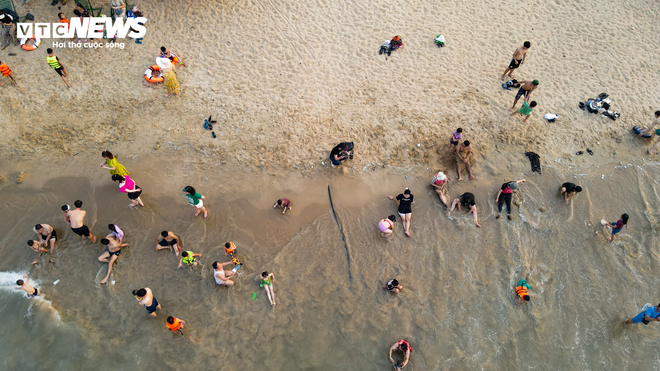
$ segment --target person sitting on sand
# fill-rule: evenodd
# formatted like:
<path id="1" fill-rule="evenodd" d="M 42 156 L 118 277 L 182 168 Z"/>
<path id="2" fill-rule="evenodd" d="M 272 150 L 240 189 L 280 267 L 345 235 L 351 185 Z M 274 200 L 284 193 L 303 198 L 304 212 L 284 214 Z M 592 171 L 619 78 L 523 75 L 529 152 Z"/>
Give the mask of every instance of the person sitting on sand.
<path id="1" fill-rule="evenodd" d="M 38 253 L 38 255 L 35 260 L 35 261 L 32 262 L 32 265 L 35 265 L 39 263 L 39 259 L 43 254 L 48 253 L 48 250 L 45 248 L 43 246 L 39 241 L 32 240 L 28 240 L 27 243 L 29 247 L 33 250 Z M 50 263 L 54 263 L 55 262 L 53 259 L 49 259 Z"/>
<path id="2" fill-rule="evenodd" d="M 525 62 L 526 54 L 531 46 L 531 44 L 529 41 L 525 41 L 523 45 L 515 50 L 513 54 L 512 59 L 508 67 L 501 76 L 501 80 L 504 81 L 505 76 L 508 72 L 510 78 L 513 79 L 512 73 L 514 69 L 516 69 L 521 66 Z"/>
<path id="3" fill-rule="evenodd" d="M 449 180 L 445 174 L 441 170 L 435 175 L 433 176 L 430 185 L 438 195 L 440 200 L 445 208 L 448 207 L 449 198 L 446 193 L 446 186 Z"/>
<path id="4" fill-rule="evenodd" d="M 407 187 L 402 194 L 399 194 L 396 198 L 388 195 L 387 197 L 391 200 L 395 199 L 399 201 L 398 212 L 401 217 L 404 230 L 404 234 L 409 237 L 411 236 L 410 231 L 411 220 L 412 212 L 412 205 L 414 202 L 414 197 L 410 190 Z"/>
<path id="5" fill-rule="evenodd" d="M 505 203 L 506 204 L 508 217 L 509 220 L 512 220 L 511 213 L 511 205 L 512 195 L 514 191 L 518 189 L 518 184 L 525 182 L 525 179 L 515 181 L 511 182 L 507 182 L 502 185 L 500 190 L 497 195 L 495 200 L 498 206 L 498 213 L 496 217 L 498 219 L 500 218 L 500 214 Z"/>
<path id="6" fill-rule="evenodd" d="M 26 292 L 29 297 L 35 297 L 39 295 L 39 291 L 35 288 L 30 285 L 29 278 L 27 274 L 23 276 L 25 280 L 17 280 L 16 283 L 19 287 L 15 287 L 15 290 L 22 290 Z"/>
<path id="7" fill-rule="evenodd" d="M 285 198 L 283 199 L 278 199 L 274 205 L 273 204 L 273 208 L 280 208 L 283 210 L 282 213 L 284 215 L 287 209 L 291 210 L 292 206 L 290 200 L 289 200 Z"/>
<path id="8" fill-rule="evenodd" d="M 378 227 L 381 232 L 381 235 L 386 238 L 390 237 L 393 232 L 394 224 L 395 220 L 396 222 L 396 217 L 393 215 L 391 215 L 386 218 L 387 219 L 383 219 L 378 223 Z"/>
<path id="9" fill-rule="evenodd" d="M 628 221 L 629 217 L 628 214 L 624 213 L 625 214 L 622 214 L 620 219 L 616 222 L 609 222 L 608 225 L 612 228 L 612 232 L 611 236 L 610 243 L 613 243 L 616 234 L 617 234 L 622 230 L 624 225 L 628 230 Z"/>
<path id="10" fill-rule="evenodd" d="M 397 294 L 403 289 L 403 286 L 399 284 L 398 280 L 396 279 L 391 279 L 391 280 L 387 282 L 386 286 L 382 287 L 388 291 Z"/>
<path id="11" fill-rule="evenodd" d="M 450 211 L 446 214 L 449 218 L 451 212 L 458 206 L 458 210 L 461 211 L 461 204 L 469 209 L 468 215 L 473 213 L 474 218 L 474 222 L 477 227 L 482 227 L 478 222 L 477 206 L 476 206 L 474 194 L 466 192 L 459 197 L 453 200 Z"/>
<path id="12" fill-rule="evenodd" d="M 513 111 L 510 115 L 510 116 L 514 116 L 515 114 L 519 114 L 525 117 L 523 121 L 523 122 L 527 122 L 531 116 L 533 109 L 537 106 L 537 102 L 533 101 L 529 103 L 525 101 L 522 107 L 516 111 Z"/>
<path id="13" fill-rule="evenodd" d="M 196 257 L 201 257 L 202 255 L 203 254 L 194 253 L 191 251 L 183 251 L 180 258 L 179 263 L 177 268 L 181 268 L 184 264 L 188 265 L 192 265 L 194 267 L 198 266 L 197 265 L 197 261 Z"/>
<path id="14" fill-rule="evenodd" d="M 399 370 L 406 366 L 409 361 L 411 354 L 413 350 L 409 343 L 404 340 L 400 340 L 389 348 L 389 358 L 391 362 L 395 364 L 395 370 Z M 404 354 L 404 358 L 403 362 L 399 361 L 395 362 L 391 354 L 395 351 L 399 351 Z"/>
<path id="15" fill-rule="evenodd" d="M 524 101 L 528 101 L 530 97 L 532 92 L 538 87 L 540 81 L 536 80 L 530 81 L 526 80 L 520 82 L 521 86 L 515 97 L 515 99 L 511 108 L 510 111 L 514 111 L 517 103 L 520 98 L 524 96 Z"/>
<path id="16" fill-rule="evenodd" d="M 567 203 L 578 193 L 582 191 L 582 187 L 578 186 L 573 183 L 567 182 L 568 183 L 563 183 L 561 186 L 561 194 L 564 195 L 564 198 Z"/>
<path id="17" fill-rule="evenodd" d="M 333 168 L 340 165 L 342 161 L 353 158 L 353 142 L 341 142 L 331 150 L 330 155 L 331 165 Z"/>
<path id="18" fill-rule="evenodd" d="M 233 256 L 236 252 L 237 247 L 234 243 L 230 241 L 231 242 L 226 242 L 224 246 L 225 248 L 225 254 L 229 256 Z"/>
<path id="19" fill-rule="evenodd" d="M 660 322 L 660 303 L 655 307 L 651 305 L 646 305 L 642 312 L 637 315 L 631 319 L 624 322 L 627 325 L 634 323 L 642 323 L 647 324 L 651 321 L 655 321 Z"/>
<path id="20" fill-rule="evenodd" d="M 101 244 L 108 246 L 108 249 L 102 254 L 98 257 L 98 260 L 103 263 L 108 263 L 108 269 L 107 274 L 104 279 L 100 281 L 100 284 L 105 284 L 109 278 L 113 268 L 113 264 L 121 253 L 121 248 L 129 245 L 119 242 L 110 236 L 106 236 L 105 238 L 101 239 Z"/>
<path id="21" fill-rule="evenodd" d="M 154 251 L 159 251 L 163 249 L 168 249 L 172 252 L 173 250 L 176 254 L 177 257 L 182 248 L 182 244 L 180 238 L 171 231 L 165 231 L 160 232 L 162 233 L 157 237 L 156 242 L 156 246 Z"/>
<path id="22" fill-rule="evenodd" d="M 275 306 L 276 305 L 274 292 L 273 290 L 272 283 L 274 279 L 274 273 L 268 273 L 267 271 L 263 271 L 260 277 L 261 281 L 260 283 L 260 287 L 264 287 L 265 290 L 271 306 Z"/>
<path id="23" fill-rule="evenodd" d="M 469 160 L 473 153 L 472 148 L 469 141 L 465 139 L 465 141 L 457 145 L 455 149 L 456 162 L 457 166 L 458 180 L 459 181 L 463 180 L 461 173 L 461 163 L 464 163 L 467 170 L 469 174 L 469 179 L 471 180 L 475 179 L 472 172 Z"/>
<path id="24" fill-rule="evenodd" d="M 47 224 L 38 224 L 32 229 L 37 235 L 40 245 L 46 247 L 50 246 L 49 252 L 52 256 L 55 244 L 58 238 L 57 233 L 53 228 L 53 227 Z"/>
<path id="25" fill-rule="evenodd" d="M 212 264 L 214 270 L 213 274 L 216 284 L 223 286 L 233 286 L 235 283 L 229 279 L 235 275 L 235 273 L 231 271 L 225 271 L 223 267 L 233 263 L 233 261 L 222 263 L 217 261 Z"/>
<path id="26" fill-rule="evenodd" d="M 391 52 L 400 48 L 403 46 L 403 43 L 399 36 L 394 36 L 391 40 L 389 46 L 388 53 L 388 57 L 391 53 Z"/>
<path id="27" fill-rule="evenodd" d="M 450 139 L 449 148 L 457 146 L 462 138 L 462 128 L 458 127 L 452 134 L 452 136 Z"/>
<path id="28" fill-rule="evenodd" d="M 160 51 L 160 55 L 164 57 L 167 57 L 171 61 L 173 65 L 181 65 L 185 67 L 185 66 L 180 60 L 178 56 L 165 47 L 161 45 Z"/>
<path id="29" fill-rule="evenodd" d="M 651 125 L 647 129 L 643 129 L 638 126 L 633 127 L 633 130 L 640 138 L 649 139 L 653 136 L 654 133 L 658 136 L 658 139 L 651 148 L 649 148 L 647 152 L 652 155 L 655 149 L 660 143 L 660 129 L 656 129 L 653 133 L 653 128 L 660 124 L 660 111 L 655 111 L 655 117 Z"/>
<path id="30" fill-rule="evenodd" d="M 517 284 L 515 290 L 518 297 L 518 302 L 521 303 L 524 301 L 528 302 L 530 301 L 530 297 L 528 294 L 527 290 L 532 288 L 527 283 L 525 279 L 521 279 Z"/>

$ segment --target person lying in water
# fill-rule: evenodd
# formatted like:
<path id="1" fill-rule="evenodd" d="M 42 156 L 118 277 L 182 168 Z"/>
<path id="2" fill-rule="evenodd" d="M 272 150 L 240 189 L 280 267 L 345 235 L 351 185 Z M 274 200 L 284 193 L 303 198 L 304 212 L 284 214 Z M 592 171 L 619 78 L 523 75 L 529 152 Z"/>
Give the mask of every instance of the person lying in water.
<path id="1" fill-rule="evenodd" d="M 448 218 L 451 212 L 458 206 L 458 210 L 461 210 L 461 204 L 469 209 L 468 215 L 473 213 L 474 218 L 474 222 L 477 227 L 482 227 L 478 222 L 477 206 L 476 206 L 474 194 L 467 192 L 455 199 L 454 199 L 450 210 L 447 214 Z"/>

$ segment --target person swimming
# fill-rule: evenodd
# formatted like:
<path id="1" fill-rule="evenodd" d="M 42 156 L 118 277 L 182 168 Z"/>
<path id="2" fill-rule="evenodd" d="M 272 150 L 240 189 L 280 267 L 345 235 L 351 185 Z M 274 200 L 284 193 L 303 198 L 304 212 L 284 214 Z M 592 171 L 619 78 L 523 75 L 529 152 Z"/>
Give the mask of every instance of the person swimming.
<path id="1" fill-rule="evenodd" d="M 519 298 L 519 302 L 525 301 L 529 302 L 530 301 L 530 297 L 528 294 L 527 290 L 532 288 L 527 283 L 525 279 L 521 279 L 517 284 L 515 290 Z"/>

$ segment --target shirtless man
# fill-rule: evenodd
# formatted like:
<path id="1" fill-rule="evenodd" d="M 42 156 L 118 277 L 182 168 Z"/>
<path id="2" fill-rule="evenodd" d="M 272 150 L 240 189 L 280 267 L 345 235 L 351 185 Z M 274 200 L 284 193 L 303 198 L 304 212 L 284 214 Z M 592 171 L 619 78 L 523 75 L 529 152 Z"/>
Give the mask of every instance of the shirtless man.
<path id="1" fill-rule="evenodd" d="M 25 281 L 23 280 L 17 280 L 16 284 L 20 287 L 15 287 L 16 290 L 23 290 L 31 297 L 35 297 L 40 294 L 39 293 L 37 289 L 32 287 L 29 282 L 29 279 L 27 275 L 24 275 Z"/>
<path id="2" fill-rule="evenodd" d="M 162 309 L 161 305 L 159 304 L 157 300 L 153 295 L 151 289 L 147 287 L 148 288 L 142 288 L 138 290 L 133 290 L 133 295 L 137 298 L 138 304 L 144 306 L 150 316 L 155 317 L 157 316 L 156 311 L 158 309 Z"/>
<path id="3" fill-rule="evenodd" d="M 463 180 L 461 173 L 461 163 L 464 163 L 467 170 L 469 174 L 469 179 L 471 180 L 475 179 L 472 173 L 470 164 L 469 159 L 472 154 L 472 148 L 469 141 L 465 139 L 465 141 L 457 145 L 455 150 L 456 160 L 457 166 L 458 180 L 459 181 Z M 465 156 L 461 155 L 462 152 L 464 152 Z"/>
<path id="4" fill-rule="evenodd" d="M 155 251 L 159 251 L 163 249 L 168 249 L 172 252 L 173 250 L 176 254 L 177 257 L 182 248 L 182 244 L 181 243 L 180 238 L 170 231 L 162 231 L 160 235 L 156 239 L 156 244 Z"/>
<path id="5" fill-rule="evenodd" d="M 44 248 L 42 244 L 38 241 L 32 240 L 28 240 L 27 242 L 28 246 L 36 252 L 38 252 L 38 255 L 34 262 L 32 262 L 32 265 L 38 264 L 40 256 L 43 254 L 48 253 L 48 250 Z M 54 264 L 54 260 L 50 259 L 50 262 Z"/>
<path id="6" fill-rule="evenodd" d="M 220 285 L 229 286 L 233 286 L 235 283 L 229 279 L 235 275 L 235 273 L 231 271 L 224 271 L 223 267 L 232 263 L 231 261 L 223 263 L 217 261 L 213 263 L 214 277 L 216 284 Z"/>
<path id="7" fill-rule="evenodd" d="M 531 94 L 539 85 L 539 81 L 535 80 L 531 81 L 526 80 L 520 82 L 521 86 L 515 97 L 515 99 L 510 111 L 514 111 L 517 103 L 520 98 L 524 96 L 524 102 L 528 101 Z"/>
<path id="8" fill-rule="evenodd" d="M 84 225 L 84 218 L 87 212 L 80 209 L 83 203 L 81 200 L 76 200 L 74 203 L 75 209 L 71 210 L 64 210 L 66 205 L 62 207 L 65 215 L 65 219 L 71 226 L 72 231 L 80 236 L 85 236 L 89 238 L 92 242 L 96 243 L 96 237 L 90 233 L 89 228 Z"/>
<path id="9" fill-rule="evenodd" d="M 57 234 L 51 226 L 47 224 L 37 224 L 32 230 L 37 234 L 39 243 L 45 247 L 49 247 L 47 246 L 50 245 L 50 252 L 51 256 L 53 254 L 54 246 L 57 239 Z"/>
<path id="10" fill-rule="evenodd" d="M 506 69 L 501 77 L 501 79 L 503 82 L 507 73 L 509 74 L 510 79 L 513 79 L 512 73 L 514 69 L 516 69 L 524 63 L 526 57 L 526 53 L 527 53 L 531 45 L 530 41 L 525 41 L 522 47 L 516 49 L 513 54 L 512 59 L 507 69 Z"/>
<path id="11" fill-rule="evenodd" d="M 107 281 L 112 271 L 114 263 L 120 254 L 121 252 L 121 248 L 129 245 L 123 243 L 119 243 L 116 239 L 111 236 L 107 236 L 101 240 L 101 244 L 108 246 L 108 249 L 103 254 L 99 256 L 98 260 L 103 263 L 108 263 L 108 269 L 107 274 L 104 279 L 100 281 L 100 284 L 105 284 Z"/>

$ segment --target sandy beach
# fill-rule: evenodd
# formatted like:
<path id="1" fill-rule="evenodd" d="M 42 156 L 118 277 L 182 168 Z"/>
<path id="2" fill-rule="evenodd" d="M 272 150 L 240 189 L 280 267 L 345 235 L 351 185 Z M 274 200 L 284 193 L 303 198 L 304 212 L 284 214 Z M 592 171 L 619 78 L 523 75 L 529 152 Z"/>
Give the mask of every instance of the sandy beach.
<path id="1" fill-rule="evenodd" d="M 660 32 L 660 7 L 653 1 L 612 2 L 396 2 L 381 0 L 362 2 L 187 2 L 175 0 L 137 4 L 149 21 L 142 46 L 125 39 L 123 49 L 54 49 L 69 72 L 70 90 L 44 60 L 52 38 L 30 53 L 15 46 L 0 51 L 0 59 L 13 69 L 17 87 L 3 80 L 0 114 L 0 223 L 7 231 L 0 239 L 0 299 L 7 304 L 0 313 L 11 319 L 10 336 L 0 336 L 0 369 L 30 370 L 42 364 L 51 369 L 141 369 L 145 363 L 164 370 L 207 369 L 221 361 L 223 370 L 351 370 L 388 369 L 387 348 L 402 337 L 416 349 L 406 370 L 603 369 L 653 369 L 656 324 L 625 328 L 620 323 L 660 296 L 657 286 L 660 163 L 645 151 L 655 140 L 641 141 L 630 132 L 633 125 L 649 126 L 660 103 L 657 79 L 660 66 L 652 36 Z M 109 222 L 125 227 L 130 247 L 123 253 L 107 286 L 98 283 L 107 270 L 96 259 L 103 249 L 75 236 L 64 223 L 59 207 L 83 198 L 93 232 L 100 236 Z M 540 104 L 527 123 L 508 114 L 516 92 L 502 89 L 500 78 L 515 49 L 528 39 L 533 44 L 523 65 L 513 73 L 516 79 L 541 81 L 532 98 Z M 482 228 L 477 230 L 463 211 L 448 217 L 427 182 L 440 169 L 449 174 L 451 198 L 468 191 L 476 194 Z M 377 234 L 376 222 L 397 210 L 385 196 L 402 192 L 408 186 L 416 196 L 412 238 L 404 237 L 398 220 L 394 238 L 385 241 Z M 102 150 L 112 150 L 144 190 L 145 209 L 133 210 L 100 166 Z M 182 94 L 165 98 L 165 87 L 144 82 L 143 71 L 154 64 L 161 45 L 170 48 L 187 66 L 175 69 Z M 153 240 L 162 229 L 174 230 L 192 250 L 203 253 L 201 269 L 177 269 L 174 254 L 153 251 Z M 221 245 L 234 240 L 246 262 L 235 288 L 219 288 L 212 284 L 211 262 L 225 259 Z M 35 255 L 25 244 L 35 223 L 49 223 L 62 235 L 53 264 L 29 265 Z M 475 181 L 456 182 L 455 161 L 447 141 L 458 126 L 473 144 Z M 527 178 L 517 197 L 513 221 L 496 220 L 495 194 L 504 181 Z M 130 295 L 131 289 L 150 286 L 167 311 L 152 321 Z M 622 114 L 616 121 L 578 109 L 578 103 L 604 92 L 610 95 L 612 109 Z M 195 218 L 180 189 L 190 183 L 208 197 L 209 219 Z M 43 301 L 27 303 L 11 286 L 25 272 L 47 293 Z M 604 216 L 615 220 L 623 211 L 631 214 L 631 229 L 620 234 L 614 246 L 599 222 Z M 356 142 L 355 158 L 332 170 L 328 160 L 330 148 L 344 140 Z M 32 2 L 29 9 L 38 22 L 56 22 L 59 10 L 72 17 L 73 3 L 58 7 Z M 263 270 L 276 272 L 277 308 L 270 308 L 256 277 Z M 519 278 L 528 278 L 533 287 L 531 305 L 519 307 L 511 290 Z M 566 180 L 581 184 L 586 189 L 568 206 L 557 194 L 557 187 Z M 184 318 L 190 326 L 182 338 L 166 333 L 163 314 Z M 388 57 L 377 54 L 381 44 L 398 34 L 405 46 Z M 295 208 L 283 217 L 271 207 L 280 196 L 292 199 Z M 394 276 L 407 288 L 395 297 L 380 288 Z M 329 207 L 328 185 L 347 241 L 346 249 Z M 532 173 L 525 151 L 540 154 L 543 174 Z M 217 120 L 214 139 L 201 125 L 210 114 Z M 45 346 L 31 358 L 24 345 L 37 339 Z M 446 36 L 446 48 L 437 48 L 432 41 L 438 33 Z M 551 124 L 542 118 L 548 111 L 561 117 Z"/>

